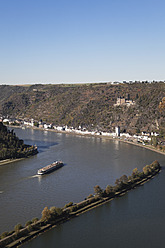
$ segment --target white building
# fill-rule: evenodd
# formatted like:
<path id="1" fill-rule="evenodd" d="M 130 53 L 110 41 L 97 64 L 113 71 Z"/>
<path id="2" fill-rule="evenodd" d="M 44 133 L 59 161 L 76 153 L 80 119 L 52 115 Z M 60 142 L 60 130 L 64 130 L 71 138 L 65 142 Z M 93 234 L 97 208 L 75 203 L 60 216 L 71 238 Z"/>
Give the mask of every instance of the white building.
<path id="1" fill-rule="evenodd" d="M 9 122 L 9 118 L 8 120 L 7 118 L 3 120 L 3 123 L 5 123 Z"/>
<path id="2" fill-rule="evenodd" d="M 115 130 L 116 136 L 120 136 L 120 127 L 118 126 L 114 128 L 116 129 Z"/>

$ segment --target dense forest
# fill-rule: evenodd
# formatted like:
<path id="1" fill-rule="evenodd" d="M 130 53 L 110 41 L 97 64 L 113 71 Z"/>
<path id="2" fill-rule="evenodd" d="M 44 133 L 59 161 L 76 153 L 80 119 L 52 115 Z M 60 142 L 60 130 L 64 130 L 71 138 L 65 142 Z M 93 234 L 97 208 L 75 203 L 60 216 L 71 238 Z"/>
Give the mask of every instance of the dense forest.
<path id="1" fill-rule="evenodd" d="M 90 84 L 76 84 L 68 85 L 64 84 L 56 85 L 41 85 L 41 84 L 25 86 L 16 86 L 0 85 L 0 115 L 23 119 L 26 118 L 32 118 L 38 121 L 41 119 L 48 123 L 52 123 L 56 125 L 66 125 L 76 127 L 80 126 L 89 129 L 87 130 L 94 129 L 105 131 L 114 131 L 115 126 L 119 125 L 122 131 L 133 133 L 144 131 L 155 131 L 159 130 L 164 132 L 165 128 L 165 111 L 162 111 L 162 106 L 160 109 L 160 104 L 165 96 L 165 82 L 142 83 L 137 82 L 129 84 L 127 83 L 123 84 L 113 85 L 108 83 Z M 129 96 L 131 100 L 135 101 L 135 105 L 129 106 L 124 105 L 118 106 L 114 106 L 118 97 L 122 97 L 126 98 Z"/>
<path id="2" fill-rule="evenodd" d="M 4 126 L 0 121 L 0 160 L 9 159 L 20 158 L 27 157 L 31 155 L 33 155 L 37 153 L 37 151 L 36 147 L 31 146 L 27 145 L 24 144 L 23 140 L 19 139 L 15 134 L 13 130 L 8 130 L 6 126 Z"/>

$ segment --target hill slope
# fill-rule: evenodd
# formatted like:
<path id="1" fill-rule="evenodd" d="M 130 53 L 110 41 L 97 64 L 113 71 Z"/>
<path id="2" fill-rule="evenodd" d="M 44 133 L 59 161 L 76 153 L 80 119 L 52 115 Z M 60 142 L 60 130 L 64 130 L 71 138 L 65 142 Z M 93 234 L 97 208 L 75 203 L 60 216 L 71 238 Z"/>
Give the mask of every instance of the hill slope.
<path id="1" fill-rule="evenodd" d="M 89 129 L 96 128 L 102 130 L 113 131 L 116 125 L 120 125 L 122 130 L 125 130 L 132 133 L 139 130 L 148 131 L 152 131 L 164 127 L 165 112 L 160 111 L 159 104 L 165 96 L 165 84 L 161 82 L 152 84 L 146 83 L 122 84 L 118 85 L 100 84 L 72 85 L 33 85 L 28 87 L 18 86 L 0 86 L 0 114 L 6 116 L 21 118 L 32 118 L 36 120 L 42 119 L 44 121 L 60 125 L 65 125 L 77 127 L 80 125 L 88 128 Z M 131 107 L 123 106 L 114 107 L 117 97 L 127 97 L 129 93 L 131 99 L 137 103 Z"/>

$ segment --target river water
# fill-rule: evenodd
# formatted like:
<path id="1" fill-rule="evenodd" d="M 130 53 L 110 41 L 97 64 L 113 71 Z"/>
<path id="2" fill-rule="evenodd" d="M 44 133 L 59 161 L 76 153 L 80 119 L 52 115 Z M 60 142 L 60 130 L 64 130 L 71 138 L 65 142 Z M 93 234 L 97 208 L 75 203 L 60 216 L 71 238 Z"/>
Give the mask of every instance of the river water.
<path id="1" fill-rule="evenodd" d="M 114 248 L 127 247 L 165 247 L 165 238 L 164 234 L 165 226 L 165 187 L 164 156 L 146 149 L 132 145 L 126 144 L 116 140 L 109 140 L 92 137 L 84 137 L 44 131 L 28 129 L 24 130 L 17 128 L 15 130 L 16 134 L 28 144 L 37 144 L 40 153 L 30 158 L 19 161 L 0 167 L 0 232 L 12 230 L 17 223 L 25 224 L 29 220 L 35 217 L 41 217 L 41 212 L 45 206 L 51 207 L 52 206 L 61 207 L 70 201 L 74 202 L 78 202 L 82 200 L 91 193 L 93 193 L 93 186 L 100 185 L 103 189 L 108 184 L 114 184 L 115 180 L 124 174 L 129 175 L 136 166 L 140 171 L 146 165 L 155 160 L 159 161 L 162 167 L 162 172 L 152 180 L 144 185 L 111 202 L 86 213 L 44 234 L 24 245 L 23 248 L 62 247 L 62 248 L 91 247 L 110 247 Z M 54 161 L 59 159 L 63 161 L 65 166 L 54 172 L 43 176 L 37 176 L 36 173 L 38 169 Z"/>

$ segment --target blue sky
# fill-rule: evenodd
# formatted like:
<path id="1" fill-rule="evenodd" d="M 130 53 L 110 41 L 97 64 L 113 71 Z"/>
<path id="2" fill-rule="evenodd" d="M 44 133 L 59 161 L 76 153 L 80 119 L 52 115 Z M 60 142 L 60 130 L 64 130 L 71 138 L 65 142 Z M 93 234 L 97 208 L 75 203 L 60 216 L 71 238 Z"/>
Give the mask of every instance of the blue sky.
<path id="1" fill-rule="evenodd" d="M 55 83 L 78 82 L 95 82 L 133 80 L 165 80 L 165 0 L 159 0 L 87 0 L 80 1 L 75 0 L 0 0 L 0 84 L 46 83 L 47 82 Z"/>

